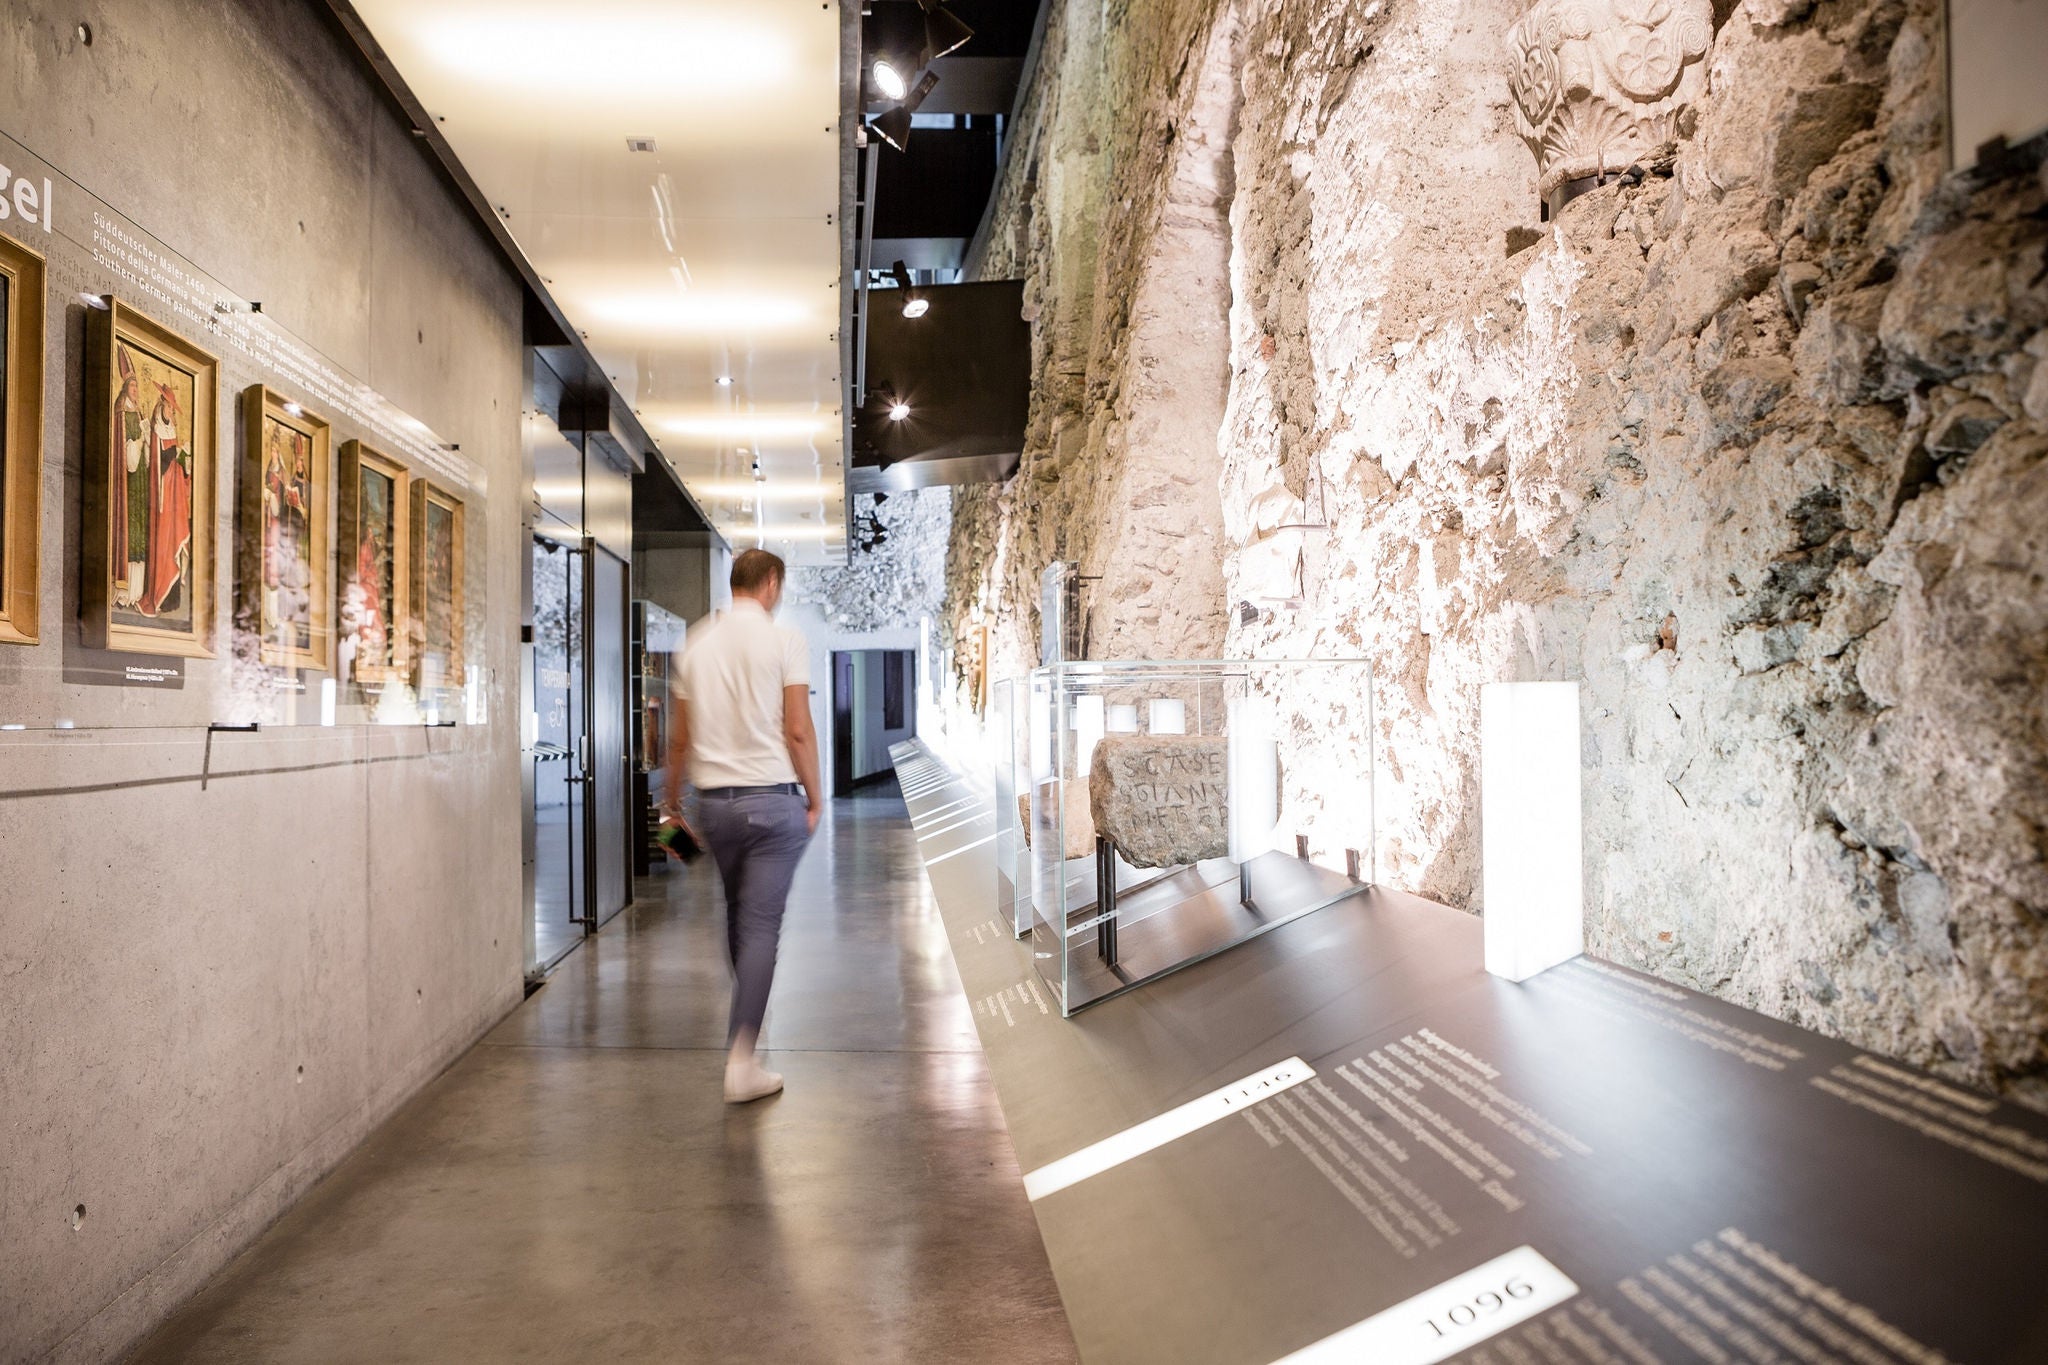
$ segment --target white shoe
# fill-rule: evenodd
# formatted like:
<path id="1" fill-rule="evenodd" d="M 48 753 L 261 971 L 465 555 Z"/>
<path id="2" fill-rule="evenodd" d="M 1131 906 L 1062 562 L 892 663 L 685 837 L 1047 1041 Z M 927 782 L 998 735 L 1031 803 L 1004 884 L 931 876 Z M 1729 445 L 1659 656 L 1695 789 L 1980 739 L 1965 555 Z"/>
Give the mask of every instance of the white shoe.
<path id="1" fill-rule="evenodd" d="M 724 1091 L 725 1102 L 734 1104 L 745 1103 L 772 1095 L 783 1089 L 783 1078 L 780 1074 L 769 1072 L 754 1062 L 740 1064 L 729 1064 L 725 1070 Z"/>

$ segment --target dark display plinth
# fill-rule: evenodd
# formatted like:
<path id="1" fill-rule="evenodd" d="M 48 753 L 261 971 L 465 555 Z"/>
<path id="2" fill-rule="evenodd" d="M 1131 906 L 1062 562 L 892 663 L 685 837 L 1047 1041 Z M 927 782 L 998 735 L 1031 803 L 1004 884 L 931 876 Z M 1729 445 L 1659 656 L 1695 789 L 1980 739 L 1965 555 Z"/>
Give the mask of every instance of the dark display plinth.
<path id="1" fill-rule="evenodd" d="M 1104 1362 L 1434 1361 L 1521 1362 L 2037 1362 L 2048 1360 L 2048 1119 L 1858 1049 L 1624 969 L 1582 959 L 1516 986 L 1483 973 L 1478 918 L 1377 888 L 1280 927 L 1219 956 L 1063 1021 L 1036 988 L 1029 947 L 996 930 L 989 851 L 971 828 L 926 842 L 928 868 L 1026 1177 L 1110 1138 L 1140 1149 L 1041 1195 L 1034 1206 L 1084 1358 Z M 1315 1072 L 1154 1145 L 1135 1127 L 1295 1057 Z M 907 749 L 898 757 L 927 775 L 910 811 L 961 799 L 967 787 L 932 780 L 927 758 Z"/>

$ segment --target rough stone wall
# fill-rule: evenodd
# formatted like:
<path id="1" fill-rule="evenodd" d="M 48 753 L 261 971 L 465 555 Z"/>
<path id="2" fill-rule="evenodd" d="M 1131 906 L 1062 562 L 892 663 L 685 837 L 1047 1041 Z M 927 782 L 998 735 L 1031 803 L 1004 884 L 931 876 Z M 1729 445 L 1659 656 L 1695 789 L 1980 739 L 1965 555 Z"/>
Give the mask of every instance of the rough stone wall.
<path id="1" fill-rule="evenodd" d="M 999 214 L 976 271 L 985 278 L 1024 278 L 1033 331 L 1034 392 L 1022 468 L 1008 486 L 962 490 L 952 536 L 951 615 L 958 624 L 990 619 L 994 676 L 1013 676 L 1037 659 L 1037 578 L 1054 559 L 1074 559 L 1091 578 L 1089 635 L 1093 652 L 1124 657 L 1212 657 L 1224 643 L 1223 526 L 1218 445 L 1228 374 L 1228 208 L 1233 186 L 1230 153 L 1239 47 L 1234 31 L 1213 27 L 1206 0 L 1121 0 L 1113 4 L 1059 5 L 1050 17 L 1040 60 L 1039 98 L 1013 131 Z M 1164 101 L 1154 79 L 1161 70 L 1175 75 Z"/>
<path id="2" fill-rule="evenodd" d="M 1502 38 L 1523 8 L 1512 0 L 1216 0 L 1130 16 L 1099 61 L 1119 74 L 1090 134 L 1119 152 L 1100 172 L 1104 228 L 1097 281 L 1125 279 L 1115 205 L 1156 197 L 1166 163 L 1145 138 L 1193 106 L 1204 52 L 1241 26 L 1230 218 L 1230 367 L 1220 444 L 1230 653 L 1364 655 L 1377 677 L 1377 734 L 1335 725 L 1329 742 L 1378 757 L 1382 879 L 1478 910 L 1477 696 L 1489 680 L 1573 678 L 1583 685 L 1588 928 L 1593 951 L 2048 1108 L 2048 713 L 2048 299 L 2043 175 L 2037 163 L 1994 177 L 1946 173 L 1939 5 L 1933 0 L 1745 0 L 1717 5 L 1706 94 L 1680 122 L 1675 146 L 1539 225 L 1534 161 L 1516 135 Z M 953 612 L 988 611 L 1029 629 L 1030 603 L 1016 593 L 1058 546 L 1085 543 L 1107 446 L 1066 449 L 1037 421 L 1024 475 L 1007 491 L 965 497 L 953 538 Z M 1076 271 L 1042 189 L 1012 173 L 998 226 L 1030 225 L 1015 261 L 1039 284 L 1041 346 L 1076 324 L 1047 281 Z M 1034 92 L 1033 150 L 1061 143 L 1067 65 L 1049 65 Z M 1113 392 L 1128 352 L 1113 351 L 1088 381 Z"/>

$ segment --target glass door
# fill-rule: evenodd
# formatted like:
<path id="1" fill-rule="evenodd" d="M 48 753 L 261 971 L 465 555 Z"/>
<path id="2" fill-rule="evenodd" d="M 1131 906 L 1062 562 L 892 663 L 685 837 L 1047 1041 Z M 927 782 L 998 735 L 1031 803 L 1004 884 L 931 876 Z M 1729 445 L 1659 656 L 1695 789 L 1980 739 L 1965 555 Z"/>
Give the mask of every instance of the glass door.
<path id="1" fill-rule="evenodd" d="M 587 693 L 586 552 L 580 547 L 536 535 L 533 545 L 535 741 L 533 747 L 534 900 L 536 961 L 544 971 L 579 942 L 589 919 L 586 865 L 589 711 Z"/>
<path id="2" fill-rule="evenodd" d="M 587 735 L 583 755 L 588 877 L 585 902 L 592 930 L 625 907 L 630 899 L 632 785 L 629 779 L 632 741 L 628 723 L 631 681 L 628 675 L 630 565 L 609 551 L 592 543 L 584 553 L 588 577 L 585 661 Z"/>

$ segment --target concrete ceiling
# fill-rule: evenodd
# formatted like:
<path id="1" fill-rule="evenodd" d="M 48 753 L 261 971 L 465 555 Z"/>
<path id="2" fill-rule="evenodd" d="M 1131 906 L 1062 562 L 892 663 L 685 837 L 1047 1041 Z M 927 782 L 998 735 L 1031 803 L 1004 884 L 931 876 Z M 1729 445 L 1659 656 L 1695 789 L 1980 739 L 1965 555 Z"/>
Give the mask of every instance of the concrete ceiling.
<path id="1" fill-rule="evenodd" d="M 735 549 L 761 545 L 799 563 L 843 563 L 847 525 L 841 374 L 841 9 L 815 0 L 367 0 L 353 6 L 558 306 L 676 472 Z"/>

